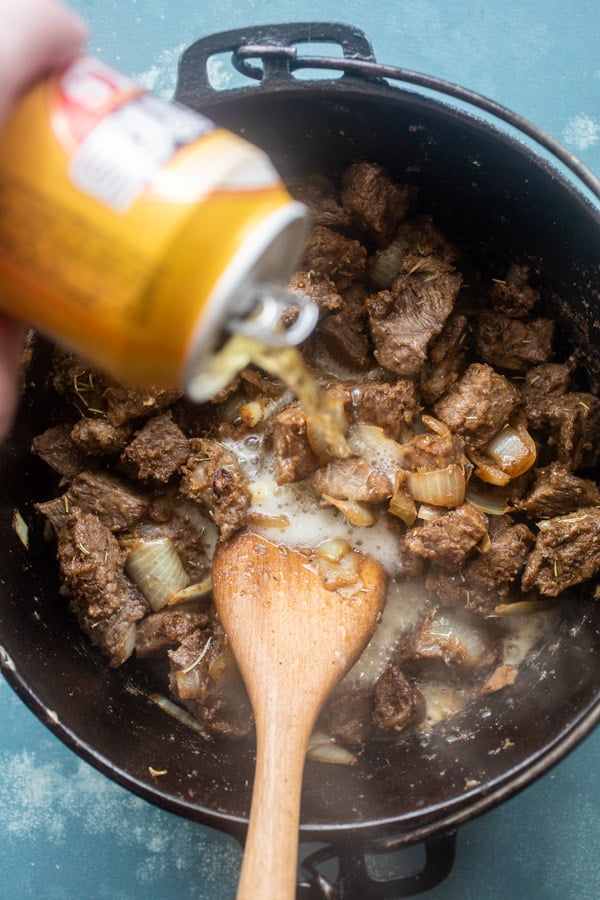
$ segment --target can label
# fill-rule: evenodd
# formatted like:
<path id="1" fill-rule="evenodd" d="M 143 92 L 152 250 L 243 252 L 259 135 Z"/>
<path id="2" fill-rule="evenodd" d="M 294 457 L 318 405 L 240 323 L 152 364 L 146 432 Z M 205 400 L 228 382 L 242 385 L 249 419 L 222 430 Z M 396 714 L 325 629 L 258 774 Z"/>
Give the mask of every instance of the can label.
<path id="1" fill-rule="evenodd" d="M 190 109 L 149 95 L 131 80 L 95 59 L 84 56 L 27 94 L 0 134 L 0 309 L 18 315 L 122 381 L 180 385 L 191 352 L 205 327 L 215 331 L 227 313 L 231 297 L 247 278 L 257 256 L 290 220 L 302 218 L 265 153 Z M 261 272 L 262 278 L 286 278 L 298 258 L 290 253 L 289 262 L 272 259 L 278 273 Z"/>

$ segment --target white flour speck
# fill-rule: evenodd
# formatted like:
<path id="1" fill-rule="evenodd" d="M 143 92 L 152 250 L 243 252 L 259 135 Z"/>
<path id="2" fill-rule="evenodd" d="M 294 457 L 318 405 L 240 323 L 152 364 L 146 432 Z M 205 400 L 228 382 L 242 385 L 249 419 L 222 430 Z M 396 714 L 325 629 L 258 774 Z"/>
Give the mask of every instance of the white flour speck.
<path id="1" fill-rule="evenodd" d="M 578 151 L 586 150 L 594 144 L 600 139 L 600 123 L 586 113 L 580 113 L 572 118 L 567 124 L 563 132 L 563 137 L 566 144 L 573 147 Z"/>

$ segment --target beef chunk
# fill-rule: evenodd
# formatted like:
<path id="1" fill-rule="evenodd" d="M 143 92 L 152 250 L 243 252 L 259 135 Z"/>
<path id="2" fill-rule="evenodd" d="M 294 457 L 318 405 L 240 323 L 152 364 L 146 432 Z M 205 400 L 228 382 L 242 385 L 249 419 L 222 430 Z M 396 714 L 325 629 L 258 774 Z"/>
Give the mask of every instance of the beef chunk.
<path id="1" fill-rule="evenodd" d="M 406 215 L 414 196 L 414 189 L 409 186 L 396 184 L 380 165 L 360 161 L 350 166 L 343 174 L 341 194 L 342 206 L 351 212 L 358 227 L 370 238 L 383 246 L 390 241 L 399 223 Z"/>
<path id="2" fill-rule="evenodd" d="M 145 390 L 138 390 L 115 384 L 108 387 L 103 394 L 107 407 L 107 417 L 112 424 L 121 425 L 131 419 L 145 418 L 168 407 L 182 396 L 182 392 L 178 390 L 158 387 L 151 387 Z"/>
<path id="3" fill-rule="evenodd" d="M 119 666 L 132 654 L 135 643 L 135 623 L 148 612 L 148 605 L 139 591 L 123 573 L 124 555 L 111 531 L 94 515 L 75 508 L 58 534 L 58 557 L 63 580 L 63 590 L 69 596 L 70 607 L 83 631 L 109 658 L 109 666 Z"/>
<path id="4" fill-rule="evenodd" d="M 339 202 L 337 189 L 332 181 L 323 175 L 314 175 L 306 177 L 286 179 L 286 186 L 294 198 L 305 204 L 309 208 L 311 221 L 316 225 L 323 225 L 331 228 L 344 230 L 352 224 L 352 216 L 350 212 L 342 207 Z"/>
<path id="5" fill-rule="evenodd" d="M 402 468 L 409 471 L 442 469 L 453 464 L 462 466 L 466 471 L 470 471 L 471 468 L 464 453 L 464 443 L 462 438 L 456 436 L 448 430 L 443 431 L 425 432 L 417 434 L 402 446 L 403 455 L 402 460 Z"/>
<path id="6" fill-rule="evenodd" d="M 517 373 L 524 373 L 532 366 L 548 362 L 551 357 L 555 325 L 552 319 L 539 317 L 525 321 L 514 319 L 492 310 L 484 310 L 478 316 L 473 330 L 476 349 L 481 360 L 496 368 Z"/>
<path id="7" fill-rule="evenodd" d="M 343 306 L 339 311 L 324 317 L 317 327 L 316 333 L 325 341 L 329 353 L 344 365 L 357 369 L 364 369 L 372 362 L 370 338 L 368 331 L 368 320 L 365 303 L 366 291 L 362 285 L 355 285 L 344 293 Z"/>
<path id="8" fill-rule="evenodd" d="M 434 405 L 434 414 L 455 433 L 463 437 L 467 446 L 477 449 L 485 447 L 493 435 L 499 431 L 506 423 L 519 404 L 520 398 L 518 390 L 503 376 L 495 372 L 489 365 L 474 362 L 450 389 L 447 394 Z"/>
<path id="9" fill-rule="evenodd" d="M 585 392 L 569 392 L 557 397 L 539 398 L 535 406 L 535 417 L 533 421 L 538 428 L 549 431 L 548 444 L 554 448 L 558 460 L 572 470 L 594 468 L 600 461 L 600 399 L 593 395 Z"/>
<path id="10" fill-rule="evenodd" d="M 423 695 L 405 676 L 398 665 L 389 665 L 377 681 L 374 690 L 374 707 L 372 715 L 373 721 L 377 728 L 384 731 L 399 732 L 412 725 L 417 724 L 425 717 L 425 701 Z"/>
<path id="11" fill-rule="evenodd" d="M 496 606 L 520 598 L 517 588 L 517 581 L 523 570 L 535 540 L 534 535 L 524 523 L 513 524 L 508 516 L 490 518 L 490 543 L 486 552 L 468 559 L 457 574 L 445 573 L 439 576 L 436 588 L 440 601 L 445 605 L 462 605 L 472 612 L 486 616 L 493 615 Z"/>
<path id="12" fill-rule="evenodd" d="M 504 280 L 496 279 L 488 293 L 488 307 L 511 318 L 526 318 L 531 312 L 539 298 L 539 292 L 528 284 L 529 276 L 529 267 L 520 265 L 510 264 Z"/>
<path id="13" fill-rule="evenodd" d="M 316 271 L 330 279 L 338 291 L 348 288 L 364 271 L 366 264 L 366 250 L 358 241 L 344 236 L 324 226 L 315 226 L 309 236 L 304 255 L 303 268 Z"/>
<path id="14" fill-rule="evenodd" d="M 575 476 L 564 463 L 554 462 L 544 468 L 538 469 L 535 474 L 535 481 L 530 492 L 524 499 L 517 501 L 514 505 L 517 510 L 524 512 L 533 518 L 549 518 L 570 513 L 580 507 L 589 506 L 600 506 L 600 492 L 595 482 Z"/>
<path id="15" fill-rule="evenodd" d="M 526 413 L 528 419 L 534 427 L 539 427 L 545 414 L 546 402 L 548 398 L 560 397 L 569 391 L 572 374 L 572 367 L 567 363 L 545 363 L 530 369 L 526 372 L 521 389 Z M 541 418 L 537 411 L 538 402 L 542 404 L 542 411 Z"/>
<path id="16" fill-rule="evenodd" d="M 292 294 L 298 293 L 306 296 L 314 302 L 322 312 L 339 311 L 343 305 L 343 299 L 331 278 L 326 275 L 310 270 L 306 271 L 302 270 L 295 273 L 288 282 L 288 288 Z"/>
<path id="17" fill-rule="evenodd" d="M 150 418 L 122 453 L 121 460 L 125 465 L 128 472 L 132 473 L 142 481 L 168 482 L 179 470 L 186 460 L 190 451 L 190 443 L 178 426 L 173 422 L 170 414 L 164 413 Z"/>
<path id="18" fill-rule="evenodd" d="M 425 524 L 411 528 L 406 534 L 405 542 L 409 550 L 421 558 L 434 561 L 439 567 L 450 571 L 456 570 L 487 534 L 487 517 L 471 503 L 465 503 L 455 509 L 445 513 Z"/>
<path id="19" fill-rule="evenodd" d="M 186 636 L 178 648 L 169 651 L 170 674 L 169 683 L 172 693 L 212 734 L 236 738 L 246 737 L 252 733 L 253 719 L 249 699 L 226 636 L 219 625 L 212 629 L 199 629 Z"/>
<path id="20" fill-rule="evenodd" d="M 417 391 L 413 380 L 399 379 L 394 383 L 364 383 L 352 390 L 348 407 L 349 419 L 352 424 L 361 423 L 371 424 L 382 428 L 387 436 L 398 441 L 407 440 L 411 435 L 420 408 Z"/>
<path id="21" fill-rule="evenodd" d="M 36 504 L 36 509 L 48 518 L 56 532 L 66 524 L 71 510 L 76 506 L 84 511 L 94 513 L 102 523 L 111 531 L 117 532 L 130 527 L 141 518 L 149 505 L 151 499 L 135 490 L 120 479 L 107 473 L 101 472 L 84 471 L 75 476 L 66 492 L 62 495 L 52 500 Z"/>
<path id="22" fill-rule="evenodd" d="M 336 459 L 317 471 L 312 478 L 312 486 L 317 492 L 342 500 L 354 500 L 358 502 L 375 503 L 381 503 L 388 499 L 393 494 L 393 485 L 389 478 L 375 469 L 373 464 L 362 458 L 353 457 L 348 459 Z"/>
<path id="23" fill-rule="evenodd" d="M 106 380 L 97 372 L 82 363 L 81 359 L 73 354 L 60 351 L 56 351 L 53 358 L 51 374 L 51 382 L 54 389 L 59 395 L 64 397 L 76 407 L 80 415 L 86 415 L 88 410 L 98 413 L 103 413 L 107 407 L 104 395 L 107 385 Z"/>
<path id="24" fill-rule="evenodd" d="M 185 604 L 171 609 L 167 608 L 146 616 L 137 626 L 135 646 L 136 655 L 140 658 L 159 655 L 178 646 L 191 632 L 206 628 L 210 621 L 209 616 L 193 605 Z"/>
<path id="25" fill-rule="evenodd" d="M 425 364 L 421 370 L 419 380 L 419 386 L 422 398 L 427 404 L 432 405 L 457 381 L 464 367 L 467 345 L 468 320 L 464 315 L 452 314 L 448 319 L 440 334 L 432 343 Z"/>
<path id="26" fill-rule="evenodd" d="M 183 476 L 180 485 L 181 494 L 198 503 L 204 508 L 219 530 L 221 540 L 225 540 L 246 523 L 251 498 L 247 477 L 234 453 L 218 442 L 208 439 L 194 438 L 191 442 L 191 453 L 182 469 Z"/>
<path id="27" fill-rule="evenodd" d="M 85 454 L 78 449 L 71 439 L 71 425 L 64 423 L 51 428 L 33 439 L 32 446 L 32 452 L 46 462 L 53 470 L 66 479 L 71 479 L 85 468 L 89 468 L 90 463 Z"/>
<path id="28" fill-rule="evenodd" d="M 441 331 L 453 308 L 463 278 L 451 266 L 432 258 L 423 258 L 416 270 L 397 276 L 389 290 L 385 290 L 371 296 L 367 300 L 371 334 L 375 347 L 374 355 L 381 366 L 402 377 L 415 377 L 424 364 L 430 343 Z"/>
<path id="29" fill-rule="evenodd" d="M 371 690 L 352 685 L 343 681 L 333 694 L 325 708 L 322 720 L 322 726 L 325 731 L 336 739 L 351 746 L 358 746 L 365 743 L 370 737 L 373 731 L 371 721 L 373 706 L 373 694 Z"/>
<path id="30" fill-rule="evenodd" d="M 540 521 L 538 525 L 538 533 L 534 549 L 529 558 L 522 579 L 523 590 L 537 589 L 542 595 L 554 597 L 568 588 L 581 583 L 593 577 L 600 569 L 600 509 L 594 507 L 580 509 L 570 514 Z"/>
<path id="31" fill-rule="evenodd" d="M 82 417 L 73 427 L 71 431 L 71 439 L 74 445 L 84 453 L 91 456 L 100 456 L 116 454 L 124 448 L 132 433 L 132 428 L 128 423 L 121 425 L 115 425 L 102 417 Z"/>
<path id="32" fill-rule="evenodd" d="M 306 419 L 300 404 L 294 403 L 271 418 L 268 424 L 267 433 L 267 442 L 271 446 L 275 460 L 276 470 L 276 480 L 279 485 L 304 480 L 318 468 L 319 461 L 309 445 L 306 432 Z"/>

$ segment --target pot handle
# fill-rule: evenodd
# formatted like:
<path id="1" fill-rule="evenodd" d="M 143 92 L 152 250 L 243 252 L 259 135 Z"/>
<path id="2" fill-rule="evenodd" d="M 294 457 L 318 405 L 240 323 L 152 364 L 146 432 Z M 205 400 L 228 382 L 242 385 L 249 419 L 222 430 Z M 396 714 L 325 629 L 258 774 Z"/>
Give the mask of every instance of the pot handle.
<path id="1" fill-rule="evenodd" d="M 343 52 L 343 59 L 358 60 L 376 63 L 370 41 L 361 30 L 344 24 L 315 22 L 295 22 L 284 24 L 269 25 L 230 30 L 199 39 L 184 50 L 179 61 L 175 100 L 199 109 L 211 98 L 222 93 L 211 86 L 209 72 L 209 60 L 216 55 L 231 52 L 231 65 L 242 74 L 263 84 L 294 80 L 293 75 L 298 60 L 297 45 L 318 43 L 339 44 Z M 259 60 L 259 65 L 250 64 L 249 59 Z"/>
<path id="2" fill-rule="evenodd" d="M 600 179 L 558 141 L 520 115 L 487 97 L 437 77 L 376 62 L 370 42 L 363 32 L 346 24 L 313 22 L 272 25 L 228 31 L 200 39 L 188 47 L 180 57 L 175 99 L 196 109 L 222 93 L 211 86 L 208 74 L 209 59 L 216 54 L 231 51 L 232 65 L 246 77 L 260 81 L 260 87 L 293 81 L 293 73 L 301 69 L 321 70 L 341 73 L 338 82 L 354 78 L 382 85 L 391 80 L 418 86 L 466 104 L 504 122 L 545 150 L 558 160 L 590 190 L 596 200 L 600 200 Z M 322 57 L 304 56 L 297 53 L 297 44 L 315 42 L 338 43 L 344 51 L 342 57 Z M 245 86 L 242 91 L 252 89 Z"/>
<path id="3" fill-rule="evenodd" d="M 450 831 L 423 840 L 420 844 L 405 845 L 406 836 L 390 836 L 370 841 L 363 845 L 351 844 L 325 847 L 310 854 L 302 863 L 301 870 L 303 877 L 298 886 L 297 900 L 363 900 L 367 897 L 371 900 L 394 900 L 398 898 L 409 897 L 431 889 L 444 880 L 451 872 L 455 856 L 456 832 Z M 390 857 L 397 852 L 414 852 L 415 847 L 422 849 L 424 858 L 415 872 L 413 863 L 409 872 L 387 878 L 376 874 L 381 865 L 389 870 Z M 339 872 L 334 882 L 321 871 L 320 867 L 338 860 Z"/>

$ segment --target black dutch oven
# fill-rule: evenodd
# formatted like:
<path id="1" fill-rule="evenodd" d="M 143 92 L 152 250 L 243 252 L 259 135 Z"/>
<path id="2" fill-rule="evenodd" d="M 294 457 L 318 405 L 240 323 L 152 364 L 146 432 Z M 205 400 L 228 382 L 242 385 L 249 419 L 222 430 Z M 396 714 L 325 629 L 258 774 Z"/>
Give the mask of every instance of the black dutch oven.
<path id="1" fill-rule="evenodd" d="M 592 389 L 599 387 L 600 184 L 580 163 L 552 140 L 505 109 L 464 89 L 424 76 L 375 63 L 367 37 L 346 25 L 295 24 L 224 33 L 192 44 L 181 57 L 176 98 L 267 150 L 284 177 L 318 171 L 335 176 L 350 162 L 363 158 L 385 164 L 400 181 L 417 184 L 422 205 L 448 234 L 493 268 L 510 260 L 531 261 L 565 340 L 585 350 Z M 298 895 L 305 898 L 392 898 L 427 890 L 451 871 L 456 827 L 522 789 L 571 750 L 600 720 L 600 605 L 580 597 L 544 652 L 522 671 L 515 685 L 470 706 L 463 716 L 426 738 L 414 735 L 396 744 L 370 744 L 352 768 L 307 762 L 303 795 L 301 841 L 316 843 L 300 871 Z M 157 805 L 244 839 L 255 757 L 251 746 L 202 740 L 147 699 L 126 670 L 111 671 L 83 639 L 58 594 L 56 564 L 32 509 L 32 501 L 50 496 L 55 487 L 44 466 L 28 454 L 32 435 L 44 429 L 48 414 L 39 374 L 34 374 L 15 430 L 0 455 L 2 568 L 0 587 L 0 659 L 5 676 L 23 699 L 60 739 L 108 776 Z M 418 872 L 389 878 L 374 875 L 378 862 L 394 850 L 419 843 L 426 850 Z M 207 74 L 210 57 L 231 50 L 233 64 L 252 81 L 226 91 L 212 90 Z M 325 59 L 297 55 L 296 46 L 319 41 L 339 44 L 343 56 Z M 17 508 L 30 526 L 30 546 L 27 551 L 14 533 L 13 516 Z M 301 67 L 327 70 L 325 78 L 299 79 L 293 73 Z M 157 759 L 168 774 L 154 780 L 148 769 Z M 489 114 L 509 124 L 499 130 Z"/>

